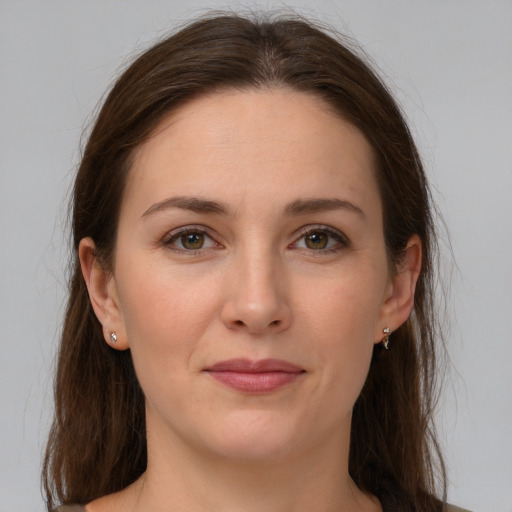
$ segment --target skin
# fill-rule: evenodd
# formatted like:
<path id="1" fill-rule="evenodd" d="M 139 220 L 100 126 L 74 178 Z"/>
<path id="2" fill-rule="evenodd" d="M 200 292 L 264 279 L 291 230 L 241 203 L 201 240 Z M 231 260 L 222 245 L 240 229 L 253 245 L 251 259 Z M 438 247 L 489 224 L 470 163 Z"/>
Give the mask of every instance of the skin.
<path id="1" fill-rule="evenodd" d="M 410 316 L 421 259 L 421 245 L 416 236 L 410 240 L 402 267 L 390 274 L 384 243 L 381 200 L 375 177 L 373 150 L 360 131 L 330 111 L 323 101 L 309 94 L 279 90 L 224 91 L 196 99 L 168 117 L 137 151 L 123 199 L 113 269 L 106 271 L 94 257 L 94 241 L 84 238 L 79 249 L 83 272 L 97 317 L 104 327 L 106 342 L 110 344 L 109 332 L 115 331 L 118 339 L 113 348 L 131 350 L 138 377 L 146 397 L 148 469 L 138 482 L 119 493 L 98 499 L 87 506 L 88 512 L 117 511 L 298 511 L 381 511 L 378 500 L 359 491 L 348 474 L 348 453 L 352 409 L 366 378 L 374 344 L 381 341 L 384 327 L 394 330 Z M 301 377 L 269 393 L 248 393 L 223 385 L 204 370 L 219 361 L 240 357 L 255 360 L 278 357 L 302 368 Z M 222 204 L 226 212 L 200 210 L 190 198 Z M 188 240 L 179 229 L 188 227 Z"/>

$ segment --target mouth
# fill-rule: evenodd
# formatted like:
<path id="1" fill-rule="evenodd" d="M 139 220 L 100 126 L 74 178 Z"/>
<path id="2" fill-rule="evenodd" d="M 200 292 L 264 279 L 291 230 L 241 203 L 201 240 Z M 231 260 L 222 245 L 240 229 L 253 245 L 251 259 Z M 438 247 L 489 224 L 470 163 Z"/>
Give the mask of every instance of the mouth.
<path id="1" fill-rule="evenodd" d="M 285 360 L 273 359 L 267 359 L 255 361 L 247 359 L 232 359 L 230 360 L 222 361 L 206 368 L 204 371 L 208 373 L 219 382 L 233 389 L 247 393 L 252 393 L 259 394 L 272 392 L 284 387 L 292 383 L 301 377 L 305 372 L 305 370 Z"/>

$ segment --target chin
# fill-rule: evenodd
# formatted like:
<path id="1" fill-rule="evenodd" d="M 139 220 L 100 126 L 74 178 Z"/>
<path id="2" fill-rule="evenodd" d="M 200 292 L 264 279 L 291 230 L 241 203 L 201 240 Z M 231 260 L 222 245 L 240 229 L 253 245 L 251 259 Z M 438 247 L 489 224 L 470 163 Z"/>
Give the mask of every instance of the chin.
<path id="1" fill-rule="evenodd" d="M 253 462 L 277 462 L 304 448 L 306 436 L 288 421 L 279 421 L 264 414 L 239 414 L 237 418 L 230 418 L 229 422 L 218 425 L 214 432 L 204 433 L 203 445 L 219 456 L 248 463 Z"/>

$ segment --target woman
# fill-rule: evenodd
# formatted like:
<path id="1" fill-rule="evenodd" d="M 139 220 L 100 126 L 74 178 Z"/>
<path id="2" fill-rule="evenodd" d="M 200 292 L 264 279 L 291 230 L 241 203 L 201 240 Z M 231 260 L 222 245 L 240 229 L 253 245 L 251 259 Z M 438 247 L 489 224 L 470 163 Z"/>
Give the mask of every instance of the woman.
<path id="1" fill-rule="evenodd" d="M 354 51 L 301 19 L 254 20 L 228 15 L 199 20 L 145 52 L 119 78 L 100 112 L 84 152 L 73 192 L 74 266 L 57 370 L 55 418 L 47 449 L 44 472 L 48 511 L 58 503 L 88 512 L 184 510 L 261 511 L 441 511 L 446 509 L 444 466 L 438 452 L 432 420 L 434 395 L 437 330 L 432 298 L 435 237 L 428 187 L 418 154 L 398 107 L 382 83 Z"/>

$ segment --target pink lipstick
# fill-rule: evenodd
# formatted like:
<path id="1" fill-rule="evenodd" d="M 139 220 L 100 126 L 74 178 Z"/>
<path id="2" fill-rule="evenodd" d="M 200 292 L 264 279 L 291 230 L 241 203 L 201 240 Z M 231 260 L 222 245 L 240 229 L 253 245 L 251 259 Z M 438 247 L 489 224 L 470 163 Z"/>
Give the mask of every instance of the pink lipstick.
<path id="1" fill-rule="evenodd" d="M 248 359 L 233 359 L 219 362 L 205 369 L 211 376 L 223 384 L 234 389 L 248 393 L 268 393 L 281 388 L 293 382 L 302 375 L 305 371 L 301 368 L 287 361 L 275 359 L 268 359 L 256 361 L 252 361 Z"/>

